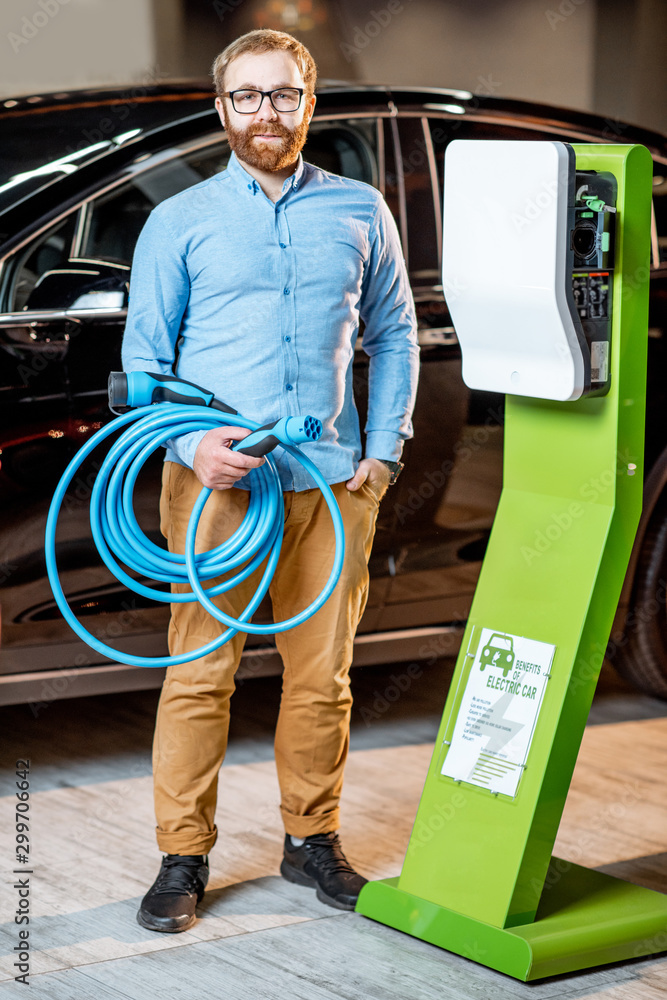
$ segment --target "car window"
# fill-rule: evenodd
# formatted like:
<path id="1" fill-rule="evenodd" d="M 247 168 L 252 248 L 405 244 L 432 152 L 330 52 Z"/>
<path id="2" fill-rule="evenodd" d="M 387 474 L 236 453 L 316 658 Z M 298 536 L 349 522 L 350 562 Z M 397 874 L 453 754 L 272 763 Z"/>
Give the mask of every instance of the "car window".
<path id="1" fill-rule="evenodd" d="M 437 166 L 439 189 L 443 191 L 444 177 L 444 157 L 446 148 L 449 142 L 454 139 L 485 139 L 544 140 L 559 139 L 563 142 L 563 136 L 553 134 L 519 126 L 511 126 L 500 123 L 473 122 L 434 118 L 430 120 L 430 130 Z"/>
<path id="2" fill-rule="evenodd" d="M 63 265 L 71 255 L 130 265 L 138 237 L 152 209 L 163 200 L 221 171 L 226 167 L 230 154 L 228 143 L 223 138 L 180 156 L 156 154 L 154 164 L 139 170 L 131 180 L 99 196 L 83 208 L 83 223 L 80 234 L 76 237 L 78 213 L 74 212 L 17 255 L 7 268 L 9 277 L 3 298 L 3 312 L 23 309 L 32 290 L 45 272 Z M 304 155 L 307 160 L 330 171 L 377 186 L 379 182 L 377 155 L 377 127 L 375 119 L 313 123 Z"/>
<path id="3" fill-rule="evenodd" d="M 440 234 L 441 228 L 439 191 L 433 167 L 432 148 L 427 119 L 413 117 L 399 119 L 402 171 L 404 181 L 408 244 L 409 250 L 409 273 L 414 285 L 426 284 L 432 285 L 438 282 L 440 277 Z"/>
<path id="4" fill-rule="evenodd" d="M 65 264 L 71 256 L 76 223 L 78 213 L 74 212 L 37 238 L 35 242 L 19 251 L 7 271 L 7 279 L 3 294 L 2 311 L 18 311 L 24 308 L 30 294 L 42 275 Z"/>
<path id="5" fill-rule="evenodd" d="M 93 158 L 105 144 L 110 148 L 128 134 L 147 133 L 177 119 L 211 110 L 212 96 L 197 88 L 186 85 L 177 93 L 149 93 L 149 87 L 130 87 L 126 90 L 99 96 L 83 91 L 78 94 L 60 94 L 53 100 L 43 100 L 37 96 L 0 103 L 0 212 L 12 205 L 18 196 L 22 197 L 54 183 L 64 173 L 59 164 L 77 166 Z"/>
<path id="6" fill-rule="evenodd" d="M 223 170 L 229 161 L 230 151 L 227 141 L 221 141 L 196 152 L 170 159 L 138 174 L 131 182 L 99 198 L 90 206 L 80 256 L 131 264 L 134 247 L 142 228 L 153 208 L 163 200 Z M 374 125 L 363 121 L 358 127 L 350 127 L 341 123 L 312 125 L 304 157 L 328 170 L 377 185 L 377 165 L 372 141 L 375 135 Z"/>
<path id="7" fill-rule="evenodd" d="M 229 145 L 222 140 L 182 156 L 173 156 L 161 162 L 158 154 L 155 165 L 139 172 L 131 181 L 119 186 L 95 199 L 82 209 L 84 224 L 77 237 L 79 211 L 74 211 L 26 248 L 22 249 L 8 264 L 6 281 L 2 299 L 2 311 L 15 311 L 23 309 L 33 289 L 44 273 L 64 265 L 71 255 L 130 265 L 138 236 L 152 209 L 164 199 L 222 170 L 229 159 Z"/>
<path id="8" fill-rule="evenodd" d="M 223 140 L 201 150 L 185 155 L 171 158 L 137 174 L 133 180 L 96 199 L 89 207 L 79 256 L 129 264 L 139 235 L 152 209 L 163 200 L 216 174 L 226 166 L 230 153 L 228 144 Z"/>
<path id="9" fill-rule="evenodd" d="M 377 163 L 377 125 L 375 119 L 354 119 L 334 122 L 312 122 L 303 154 L 305 160 L 328 171 L 379 187 L 379 175 Z"/>
<path id="10" fill-rule="evenodd" d="M 393 215 L 400 233 L 403 246 L 404 258 L 408 261 L 407 224 L 405 213 L 404 188 L 399 176 L 400 165 L 397 161 L 399 148 L 398 127 L 396 119 L 392 117 L 383 119 L 382 124 L 382 150 L 381 179 L 383 193 L 388 206 Z"/>

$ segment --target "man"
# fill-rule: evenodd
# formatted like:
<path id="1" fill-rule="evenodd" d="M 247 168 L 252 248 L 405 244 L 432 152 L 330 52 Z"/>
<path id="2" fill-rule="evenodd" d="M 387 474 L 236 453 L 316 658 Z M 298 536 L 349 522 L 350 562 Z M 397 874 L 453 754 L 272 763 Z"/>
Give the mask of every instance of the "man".
<path id="1" fill-rule="evenodd" d="M 286 33 L 259 29 L 239 38 L 217 57 L 213 69 L 217 93 L 215 104 L 233 150 L 227 170 L 163 202 L 152 213 L 138 241 L 132 269 L 131 298 L 123 349 L 124 369 L 173 372 L 208 389 L 243 414 L 262 423 L 286 415 L 311 412 L 322 420 L 325 432 L 318 444 L 303 446 L 332 487 L 343 516 L 347 549 L 340 581 L 326 604 L 307 623 L 275 637 L 284 665 L 283 693 L 274 742 L 286 838 L 281 873 L 290 881 L 315 887 L 321 901 L 351 910 L 365 881 L 345 860 L 337 834 L 343 771 L 348 748 L 351 699 L 348 675 L 354 634 L 366 602 L 369 559 L 379 500 L 398 468 L 403 441 L 410 436 L 418 363 L 414 308 L 396 227 L 382 197 L 370 186 L 334 175 L 303 162 L 301 152 L 315 105 L 315 62 L 302 44 Z M 208 878 L 208 854 L 218 836 L 214 821 L 218 772 L 225 754 L 231 695 L 245 637 L 242 633 L 214 654 L 167 670 L 157 714 L 153 761 L 158 846 L 166 853 L 158 878 L 142 901 L 137 920 L 150 929 L 175 933 L 191 927 Z M 183 551 L 188 516 L 202 485 L 213 489 L 198 529 L 198 550 L 210 549 L 236 530 L 248 505 L 248 473 L 264 461 L 229 449 L 247 430 L 223 427 L 183 436 L 168 443 L 161 501 L 162 530 L 172 551 Z M 285 495 L 285 536 L 270 592 L 277 621 L 302 611 L 320 591 L 330 571 L 333 535 L 328 509 L 306 471 L 280 448 L 275 454 Z M 194 650 L 219 634 L 220 625 L 197 604 L 173 604 L 169 636 L 171 654 Z M 352 393 L 352 365 L 360 318 L 365 324 L 363 344 L 370 361 L 366 456 L 361 458 L 358 419 Z M 256 574 L 231 593 L 215 598 L 220 607 L 236 618 L 258 583 Z"/>

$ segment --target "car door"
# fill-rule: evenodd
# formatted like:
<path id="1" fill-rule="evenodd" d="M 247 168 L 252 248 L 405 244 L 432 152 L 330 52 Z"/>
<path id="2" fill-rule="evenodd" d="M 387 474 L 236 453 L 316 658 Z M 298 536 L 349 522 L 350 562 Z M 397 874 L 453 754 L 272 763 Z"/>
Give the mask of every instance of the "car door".
<path id="1" fill-rule="evenodd" d="M 111 177 L 48 228 L 28 236 L 4 263 L 0 320 L 0 448 L 0 503 L 3 513 L 0 564 L 5 567 L 3 592 L 2 673 L 94 663 L 102 658 L 74 638 L 55 605 L 45 573 L 43 550 L 44 523 L 53 489 L 70 457 L 111 416 L 107 403 L 108 372 L 121 369 L 120 348 L 127 309 L 127 293 L 133 249 L 139 233 L 152 208 L 164 198 L 224 168 L 230 151 L 219 131 L 139 159 L 115 177 Z M 69 489 L 59 523 L 59 564 L 63 585 L 74 613 L 87 620 L 87 627 L 130 652 L 156 653 L 155 645 L 164 647 L 168 608 L 155 606 L 120 586 L 99 562 L 87 522 L 87 503 L 102 457 L 94 452 Z M 142 525 L 151 539 L 161 542 L 156 516 L 162 456 L 156 455 L 142 478 L 137 503 Z"/>
<path id="2" fill-rule="evenodd" d="M 219 130 L 141 158 L 102 185 L 48 229 L 26 239 L 5 263 L 2 308 L 0 315 L 0 357 L 5 365 L 0 406 L 4 405 L 0 498 L 4 522 L 0 563 L 9 569 L 2 599 L 4 618 L 1 658 L 3 672 L 94 663 L 102 659 L 73 637 L 53 600 L 44 572 L 43 530 L 52 490 L 71 454 L 110 416 L 107 405 L 108 371 L 121 369 L 120 347 L 127 308 L 127 284 L 135 242 L 152 208 L 165 198 L 224 169 L 231 151 Z M 87 504 L 101 458 L 94 452 L 68 491 L 59 525 L 59 564 L 63 586 L 73 611 L 95 632 L 122 650 L 151 655 L 164 651 L 168 608 L 155 606 L 117 583 L 100 563 L 87 524 Z M 311 126 L 307 156 L 322 167 L 378 186 L 377 120 L 365 114 L 351 121 L 337 115 Z M 152 540 L 162 545 L 157 514 L 162 452 L 147 463 L 138 484 L 134 502 L 143 529 Z M 25 363 L 41 346 L 43 361 Z M 270 615 L 269 604 L 257 614 Z"/>
<path id="3" fill-rule="evenodd" d="M 466 619 L 501 487 L 502 435 L 502 400 L 480 400 L 479 394 L 471 394 L 462 382 L 460 351 L 443 293 L 441 270 L 442 248 L 442 186 L 429 118 L 417 108 L 384 119 L 385 196 L 399 223 L 416 306 L 421 357 L 420 380 L 413 419 L 414 437 L 404 447 L 405 470 L 382 504 L 371 565 L 379 572 L 381 562 L 391 578 L 378 628 L 390 628 L 457 624 Z"/>

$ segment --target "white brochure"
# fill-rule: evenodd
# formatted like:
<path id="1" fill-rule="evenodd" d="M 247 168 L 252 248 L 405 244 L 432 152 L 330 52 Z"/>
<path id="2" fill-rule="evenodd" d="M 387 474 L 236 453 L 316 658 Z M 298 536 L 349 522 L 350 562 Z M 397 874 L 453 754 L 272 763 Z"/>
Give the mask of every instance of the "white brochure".
<path id="1" fill-rule="evenodd" d="M 554 645 L 489 629 L 484 627 L 464 693 L 451 742 L 441 773 L 455 779 L 488 789 L 492 792 L 514 797 L 526 762 L 551 667 L 555 649 Z"/>

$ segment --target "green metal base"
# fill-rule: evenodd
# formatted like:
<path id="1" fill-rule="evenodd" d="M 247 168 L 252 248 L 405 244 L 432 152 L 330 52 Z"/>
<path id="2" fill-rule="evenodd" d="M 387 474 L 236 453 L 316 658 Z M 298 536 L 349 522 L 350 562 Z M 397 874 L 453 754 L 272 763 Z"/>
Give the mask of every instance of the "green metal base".
<path id="1" fill-rule="evenodd" d="M 567 862 L 553 857 L 535 922 L 501 929 L 399 890 L 397 878 L 368 883 L 361 892 L 356 910 L 365 916 L 523 981 L 529 981 L 609 963 L 667 951 L 667 895 Z"/>

